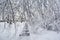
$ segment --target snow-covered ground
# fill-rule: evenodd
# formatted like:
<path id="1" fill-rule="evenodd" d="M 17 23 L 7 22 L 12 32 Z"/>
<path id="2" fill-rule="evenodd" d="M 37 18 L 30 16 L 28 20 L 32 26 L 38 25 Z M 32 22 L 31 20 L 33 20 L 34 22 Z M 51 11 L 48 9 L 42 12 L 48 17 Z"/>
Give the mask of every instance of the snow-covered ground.
<path id="1" fill-rule="evenodd" d="M 17 32 L 16 32 L 16 35 L 14 35 L 15 34 L 15 28 L 14 28 L 15 27 L 14 24 L 11 24 L 10 27 L 8 26 L 9 24 L 5 23 L 5 25 L 6 27 L 4 28 L 4 23 L 0 23 L 0 40 L 60 40 L 60 33 L 54 32 L 54 31 L 47 31 L 47 30 L 44 30 L 42 32 L 38 34 L 37 33 L 31 33 L 30 36 L 19 36 L 19 35 L 21 33 L 25 23 L 16 23 L 16 30 Z M 4 29 L 4 30 L 3 30 Z"/>

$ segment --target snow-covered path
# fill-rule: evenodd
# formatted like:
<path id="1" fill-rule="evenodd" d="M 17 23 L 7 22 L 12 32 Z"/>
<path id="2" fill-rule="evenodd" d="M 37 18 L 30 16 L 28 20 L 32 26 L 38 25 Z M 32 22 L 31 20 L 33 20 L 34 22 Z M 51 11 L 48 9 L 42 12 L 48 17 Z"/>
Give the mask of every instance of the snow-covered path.
<path id="1" fill-rule="evenodd" d="M 20 36 L 15 40 L 60 40 L 60 33 L 58 33 L 51 31 L 47 31 L 41 34 L 31 34 L 30 36 L 20 37 Z"/>

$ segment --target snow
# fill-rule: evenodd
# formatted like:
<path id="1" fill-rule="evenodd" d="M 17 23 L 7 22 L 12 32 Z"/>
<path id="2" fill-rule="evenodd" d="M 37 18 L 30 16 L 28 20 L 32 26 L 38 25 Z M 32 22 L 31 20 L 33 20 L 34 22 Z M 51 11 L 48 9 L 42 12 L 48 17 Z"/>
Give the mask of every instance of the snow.
<path id="1" fill-rule="evenodd" d="M 2 31 L 4 23 L 0 23 L 0 40 L 60 40 L 60 33 L 59 33 L 52 31 L 43 30 L 42 32 L 38 34 L 39 33 L 34 34 L 36 33 L 30 33 L 30 36 L 19 36 L 19 35 L 21 32 L 23 28 L 25 23 L 21 23 L 17 22 L 16 24 L 17 30 L 16 36 L 13 34 L 15 33 L 14 24 L 11 24 L 9 29 L 8 27 L 7 29 L 8 25 L 6 22 L 6 27 L 2 33 Z"/>
<path id="2" fill-rule="evenodd" d="M 0 22 L 0 40 L 60 40 L 60 1 L 58 0 L 9 0 L 11 1 L 7 0 L 0 0 L 0 12 L 1 16 L 0 14 L 0 20 L 5 20 L 5 19 L 10 22 L 11 20 L 16 22 L 13 22 L 15 23 L 10 24 L 6 22 Z M 28 27 L 30 34 L 30 36 L 18 36 L 23 33 L 22 32 L 22 31 L 25 26 L 25 21 L 27 24 L 26 28 L 28 25 L 29 29 Z M 6 18 L 7 16 L 8 18 Z M 3 10 L 4 8 L 4 11 Z M 4 16 L 3 14 L 4 13 Z M 8 16 L 9 14 L 9 17 Z M 13 19 L 15 20 L 12 20 Z M 16 20 L 18 21 L 15 21 Z"/>

